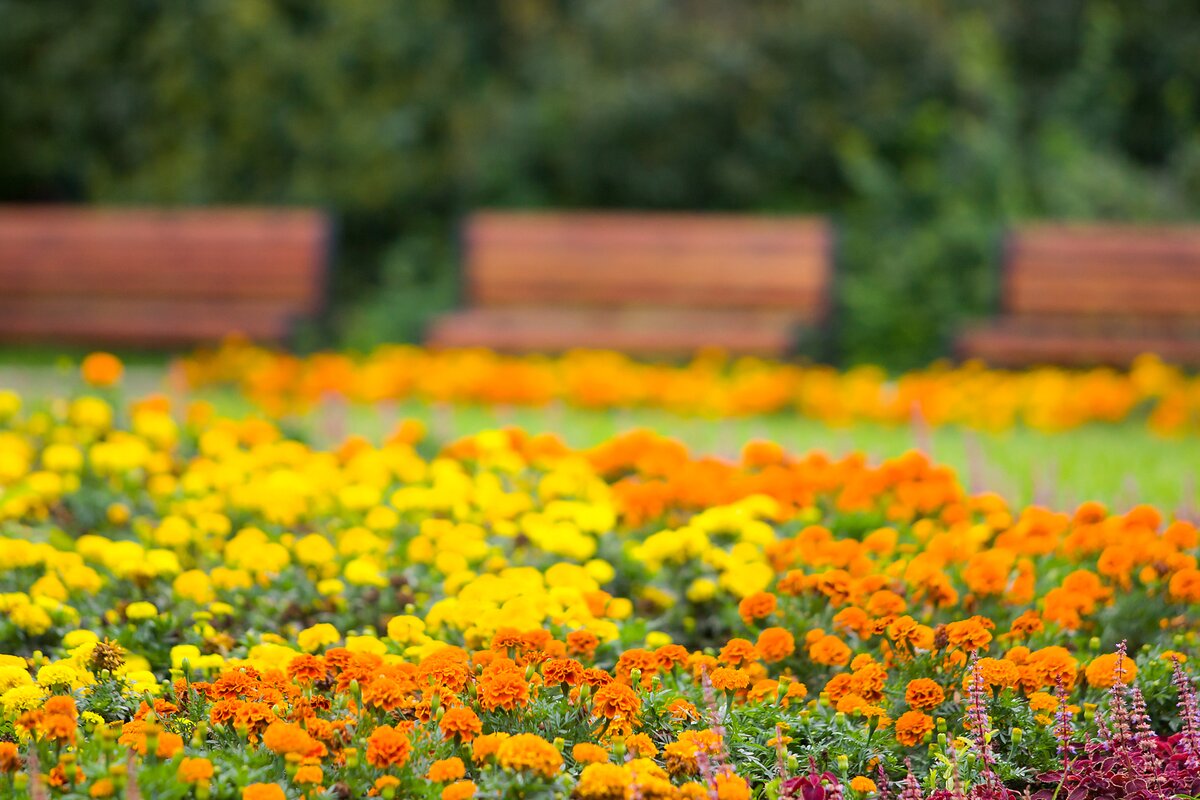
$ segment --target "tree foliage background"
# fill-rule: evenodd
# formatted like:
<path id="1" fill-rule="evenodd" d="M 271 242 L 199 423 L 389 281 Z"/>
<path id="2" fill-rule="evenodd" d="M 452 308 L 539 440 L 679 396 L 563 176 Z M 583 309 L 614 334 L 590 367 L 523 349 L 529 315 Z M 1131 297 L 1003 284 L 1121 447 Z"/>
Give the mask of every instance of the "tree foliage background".
<path id="1" fill-rule="evenodd" d="M 966 0 L 750 0 L 403 0 L 108 0 L 102 3 L 0 1 L 0 200 L 135 203 L 318 203 L 334 211 L 341 227 L 334 316 L 315 341 L 355 346 L 418 336 L 427 315 L 456 301 L 455 225 L 463 213 L 477 206 L 748 210 L 832 213 L 840 227 L 834 358 L 903 367 L 943 354 L 958 326 L 995 308 L 1000 234 L 1014 220 L 1038 217 L 1186 220 L 1200 205 L 1200 6 L 1190 0 L 1012 0 L 1001 4 Z"/>

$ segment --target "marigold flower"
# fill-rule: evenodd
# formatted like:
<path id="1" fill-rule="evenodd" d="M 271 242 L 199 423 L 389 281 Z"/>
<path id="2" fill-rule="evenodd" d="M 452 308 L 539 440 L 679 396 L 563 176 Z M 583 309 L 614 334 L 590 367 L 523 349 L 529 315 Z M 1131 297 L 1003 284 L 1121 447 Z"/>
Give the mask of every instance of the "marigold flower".
<path id="1" fill-rule="evenodd" d="M 475 796 L 477 789 L 476 784 L 469 780 L 461 780 L 445 787 L 441 793 L 441 800 L 467 800 Z"/>
<path id="2" fill-rule="evenodd" d="M 621 683 L 611 682 L 598 689 L 594 695 L 592 705 L 594 715 L 612 720 L 621 719 L 630 721 L 635 720 L 641 707 L 641 700 L 633 689 Z"/>
<path id="3" fill-rule="evenodd" d="M 94 352 L 85 357 L 81 364 L 81 374 L 84 380 L 90 385 L 101 388 L 105 388 L 113 386 L 119 382 L 125 369 L 119 358 L 109 353 L 103 352 Z"/>
<path id="4" fill-rule="evenodd" d="M 472 743 L 472 761 L 476 764 L 481 764 L 496 754 L 503 741 L 509 738 L 509 734 L 504 732 L 496 732 L 476 737 Z"/>
<path id="5" fill-rule="evenodd" d="M 809 657 L 816 663 L 831 666 L 845 666 L 849 661 L 853 651 L 838 637 L 831 635 L 823 635 L 808 646 Z"/>
<path id="6" fill-rule="evenodd" d="M 561 768 L 563 764 L 562 756 L 554 746 L 538 735 L 525 733 L 508 737 L 500 743 L 497 753 L 498 762 L 504 769 L 528 771 L 538 774 L 550 780 Z"/>
<path id="7" fill-rule="evenodd" d="M 1104 689 L 1112 687 L 1117 680 L 1118 654 L 1103 654 L 1093 659 L 1086 668 L 1085 673 L 1087 683 L 1091 686 Z M 1121 682 L 1126 685 L 1131 685 L 1136 678 L 1138 671 L 1136 663 L 1127 656 L 1121 656 L 1119 665 L 1122 672 Z"/>
<path id="8" fill-rule="evenodd" d="M 368 739 L 366 759 L 369 764 L 381 768 L 386 768 L 394 766 L 403 766 L 408 760 L 412 751 L 412 744 L 406 732 L 387 725 L 382 725 L 375 729 Z"/>
<path id="9" fill-rule="evenodd" d="M 439 726 L 444 738 L 448 739 L 457 737 L 460 742 L 468 743 L 482 732 L 482 723 L 478 716 L 471 708 L 464 706 L 457 706 L 446 710 L 439 722 Z"/>
<path id="10" fill-rule="evenodd" d="M 255 783 L 244 787 L 242 791 L 242 800 L 286 800 L 286 796 L 282 788 L 277 783 Z"/>
<path id="11" fill-rule="evenodd" d="M 212 762 L 206 758 L 200 758 L 184 757 L 180 762 L 177 772 L 177 777 L 181 782 L 189 784 L 199 784 L 208 782 L 213 777 L 214 769 Z"/>
<path id="12" fill-rule="evenodd" d="M 448 782 L 460 779 L 465 776 L 465 766 L 461 759 L 455 757 L 434 761 L 430 766 L 426 775 L 427 779 L 434 782 Z"/>
<path id="13" fill-rule="evenodd" d="M 9 742 L 0 742 L 0 773 L 11 773 L 15 772 L 21 768 L 22 763 L 17 746 L 13 743 Z"/>
<path id="14" fill-rule="evenodd" d="M 919 711 L 908 711 L 895 720 L 894 731 L 896 740 L 902 745 L 909 747 L 913 747 L 919 744 L 927 734 L 933 733 L 934 723 L 932 717 Z"/>
<path id="15" fill-rule="evenodd" d="M 774 594 L 767 592 L 757 592 L 749 595 L 740 601 L 738 608 L 739 614 L 746 624 L 750 624 L 754 621 L 771 615 L 777 609 L 777 599 Z"/>
<path id="16" fill-rule="evenodd" d="M 916 678 L 907 684 L 905 694 L 905 700 L 911 708 L 923 711 L 933 709 L 942 703 L 945 698 L 944 690 L 936 682 L 928 678 Z"/>
<path id="17" fill-rule="evenodd" d="M 572 749 L 572 758 L 578 763 L 604 763 L 609 761 L 609 752 L 602 747 L 588 742 L 579 742 Z"/>

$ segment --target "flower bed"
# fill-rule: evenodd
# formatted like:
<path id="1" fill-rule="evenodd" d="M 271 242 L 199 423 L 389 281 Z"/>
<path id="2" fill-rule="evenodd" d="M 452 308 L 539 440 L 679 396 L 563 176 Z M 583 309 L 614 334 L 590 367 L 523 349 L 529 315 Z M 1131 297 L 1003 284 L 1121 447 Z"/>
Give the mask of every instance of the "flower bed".
<path id="1" fill-rule="evenodd" d="M 581 408 L 659 408 L 681 414 L 718 418 L 787 413 L 839 426 L 858 423 L 952 425 L 981 430 L 1004 430 L 1020 424 L 1041 431 L 1061 431 L 1087 424 L 1142 420 L 1157 434 L 1193 434 L 1200 430 L 1200 380 L 1149 355 L 1141 358 L 1129 373 L 1100 368 L 1082 371 L 1047 368 L 1024 371 L 994 370 L 973 362 L 957 367 L 942 364 L 892 378 L 876 367 L 860 367 L 841 372 L 832 368 L 750 358 L 730 360 L 714 352 L 682 365 L 643 363 L 614 352 L 579 351 L 560 356 L 506 356 L 483 350 L 428 350 L 407 346 L 384 346 L 360 359 L 342 353 L 322 353 L 302 358 L 231 341 L 218 350 L 194 354 L 180 361 L 181 373 L 191 387 L 232 385 L 273 415 L 302 411 L 332 395 L 368 403 L 411 399 L 434 403 L 471 403 L 492 406 L 543 406 L 557 401 Z"/>
<path id="2" fill-rule="evenodd" d="M 737 463 L 693 456 L 679 443 L 642 430 L 578 452 L 551 436 L 494 430 L 438 447 L 407 423 L 378 445 L 353 437 L 328 452 L 288 437 L 271 421 L 221 419 L 202 403 L 172 410 L 163 398 L 120 399 L 118 362 L 90 358 L 84 372 L 94 386 L 67 399 L 39 400 L 0 393 L 0 737 L 0 797 L 289 798 L 692 798 L 1017 797 L 1171 797 L 1200 791 L 1200 714 L 1191 678 L 1200 583 L 1197 528 L 1143 505 L 1118 515 L 1093 502 L 1070 512 L 1010 507 L 998 495 L 965 493 L 952 471 L 914 453 L 873 465 L 861 456 L 794 455 L 767 441 L 748 446 Z"/>

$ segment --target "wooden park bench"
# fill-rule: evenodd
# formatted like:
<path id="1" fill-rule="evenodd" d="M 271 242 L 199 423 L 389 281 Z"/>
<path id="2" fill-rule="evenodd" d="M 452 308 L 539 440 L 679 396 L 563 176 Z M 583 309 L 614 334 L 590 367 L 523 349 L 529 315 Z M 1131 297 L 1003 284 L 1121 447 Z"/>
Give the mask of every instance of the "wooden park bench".
<path id="1" fill-rule="evenodd" d="M 463 231 L 463 280 L 468 308 L 437 318 L 428 331 L 428 344 L 445 347 L 485 346 L 503 351 L 562 351 L 577 348 L 613 349 L 641 355 L 685 355 L 710 346 L 741 354 L 782 355 L 794 346 L 799 328 L 820 326 L 826 316 L 832 268 L 832 235 L 827 221 L 813 218 L 646 213 L 517 213 L 485 212 L 469 217 Z"/>
<path id="2" fill-rule="evenodd" d="M 156 346 L 189 344 L 216 340 L 235 332 L 256 340 L 279 341 L 287 337 L 295 321 L 320 310 L 331 247 L 331 224 L 324 214 L 310 210 L 224 209 L 163 210 L 65 207 L 0 207 L 0 340 L 24 343 L 46 341 Z"/>
<path id="3" fill-rule="evenodd" d="M 1002 317 L 965 333 L 958 341 L 959 355 L 999 365 L 1057 364 L 1077 366 L 1097 364 L 1127 365 L 1141 353 L 1156 353 L 1169 362 L 1200 365 L 1200 227 L 1139 226 L 1122 224 L 1039 224 L 1020 227 L 1009 235 L 1004 258 Z"/>

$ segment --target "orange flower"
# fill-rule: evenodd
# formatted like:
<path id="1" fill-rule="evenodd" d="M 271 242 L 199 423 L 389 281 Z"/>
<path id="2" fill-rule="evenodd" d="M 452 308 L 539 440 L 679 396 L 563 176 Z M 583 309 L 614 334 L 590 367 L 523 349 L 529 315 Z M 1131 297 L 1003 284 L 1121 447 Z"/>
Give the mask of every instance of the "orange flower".
<path id="1" fill-rule="evenodd" d="M 727 767 L 726 770 L 716 775 L 715 782 L 716 796 L 718 800 L 750 800 L 751 795 L 749 786 L 745 780 Z"/>
<path id="2" fill-rule="evenodd" d="M 609 753 L 604 748 L 594 744 L 586 742 L 579 742 L 572 749 L 572 758 L 578 763 L 586 764 L 591 763 L 605 763 L 609 761 Z"/>
<path id="3" fill-rule="evenodd" d="M 242 800 L 286 800 L 286 795 L 280 786 L 275 783 L 255 783 L 244 787 L 242 791 Z"/>
<path id="4" fill-rule="evenodd" d="M 873 780 L 865 776 L 860 775 L 852 778 L 849 782 L 849 787 L 856 792 L 864 795 L 873 793 L 877 791 L 877 786 Z"/>
<path id="5" fill-rule="evenodd" d="M 504 732 L 497 732 L 476 737 L 472 744 L 472 761 L 476 764 L 482 764 L 489 758 L 497 753 L 500 746 L 510 735 Z"/>
<path id="6" fill-rule="evenodd" d="M 529 702 L 529 685 L 519 671 L 506 669 L 490 673 L 486 671 L 479 683 L 480 706 L 489 711 L 499 708 L 511 711 Z"/>
<path id="7" fill-rule="evenodd" d="M 783 660 L 795 652 L 795 640 L 792 634 L 782 627 L 771 627 L 763 630 L 760 634 L 755 645 L 756 650 L 766 662 L 773 663 Z"/>
<path id="8" fill-rule="evenodd" d="M 478 716 L 471 708 L 464 706 L 458 706 L 446 710 L 439 722 L 439 727 L 445 739 L 457 737 L 461 743 L 468 743 L 482 732 L 482 723 Z"/>
<path id="9" fill-rule="evenodd" d="M 1094 658 L 1085 671 L 1086 678 L 1089 685 L 1098 688 L 1111 688 L 1117 680 L 1118 654 L 1104 654 Z M 1138 669 L 1134 661 L 1127 656 L 1122 656 L 1119 665 L 1122 671 L 1121 682 L 1126 685 L 1132 684 L 1137 675 Z"/>
<path id="10" fill-rule="evenodd" d="M 604 685 L 596 692 L 593 698 L 593 715 L 613 720 L 620 719 L 626 721 L 634 721 L 641 707 L 641 700 L 633 689 L 623 684 L 614 681 Z"/>
<path id="11" fill-rule="evenodd" d="M 628 737 L 625 741 L 625 746 L 627 751 L 638 757 L 645 758 L 652 758 L 658 754 L 658 749 L 647 734 L 640 733 Z"/>
<path id="12" fill-rule="evenodd" d="M 552 779 L 561 768 L 563 764 L 562 756 L 553 745 L 535 734 L 524 733 L 509 737 L 500 743 L 497 753 L 499 763 L 504 769 L 527 771 L 539 774 L 548 779 Z"/>
<path id="13" fill-rule="evenodd" d="M 324 778 L 323 771 L 319 764 L 302 764 L 297 770 L 292 779 L 295 784 L 300 785 L 311 785 L 318 786 L 323 782 Z"/>
<path id="14" fill-rule="evenodd" d="M 545 683 L 549 685 L 561 684 L 576 685 L 582 678 L 584 668 L 577 660 L 565 658 L 548 659 L 542 666 L 542 673 Z"/>
<path id="15" fill-rule="evenodd" d="M 927 710 L 932 709 L 941 704 L 945 698 L 943 689 L 934 680 L 927 678 L 917 678 L 907 684 L 905 695 L 906 701 L 911 708 L 919 710 Z"/>
<path id="16" fill-rule="evenodd" d="M 12 773 L 20 769 L 22 763 L 17 746 L 13 743 L 9 742 L 0 742 L 0 773 Z"/>
<path id="17" fill-rule="evenodd" d="M 919 711 L 908 711 L 901 715 L 895 722 L 895 739 L 901 744 L 908 747 L 912 747 L 918 745 L 926 735 L 934 731 L 934 722 L 932 717 Z"/>
<path id="18" fill-rule="evenodd" d="M 713 671 L 710 679 L 713 687 L 719 691 L 726 691 L 737 692 L 749 686 L 750 680 L 749 675 L 743 670 L 726 667 L 722 667 Z"/>
<path id="19" fill-rule="evenodd" d="M 476 786 L 472 781 L 466 780 L 462 780 L 445 787 L 442 791 L 441 796 L 441 800 L 468 800 L 474 796 L 477 790 Z"/>
<path id="20" fill-rule="evenodd" d="M 199 784 L 208 782 L 213 777 L 214 771 L 212 762 L 205 758 L 195 758 L 185 757 L 181 761 L 177 771 L 177 777 L 181 782 L 189 784 Z"/>
<path id="21" fill-rule="evenodd" d="M 566 642 L 569 652 L 577 655 L 590 656 L 599 645 L 599 639 L 594 633 L 584 630 L 578 630 L 567 633 Z"/>
<path id="22" fill-rule="evenodd" d="M 366 758 L 368 763 L 379 768 L 385 768 L 393 766 L 403 766 L 408 760 L 412 751 L 412 745 L 407 733 L 391 726 L 384 725 L 375 729 L 369 737 Z"/>
<path id="23" fill-rule="evenodd" d="M 325 755 L 325 747 L 314 739 L 304 730 L 295 724 L 282 721 L 275 721 L 268 726 L 263 735 L 263 744 L 270 750 L 279 755 L 295 754 L 304 757 L 319 757 Z"/>
<path id="24" fill-rule="evenodd" d="M 809 657 L 816 663 L 831 666 L 843 666 L 849 662 L 852 652 L 850 648 L 840 639 L 833 635 L 826 634 L 817 639 L 809 645 L 808 650 Z"/>
<path id="25" fill-rule="evenodd" d="M 459 780 L 465 776 L 465 766 L 461 759 L 456 757 L 434 761 L 429 767 L 426 778 L 434 782 L 447 782 Z"/>
<path id="26" fill-rule="evenodd" d="M 755 620 L 762 619 L 772 614 L 777 609 L 777 601 L 776 596 L 768 592 L 757 592 L 742 599 L 738 606 L 739 614 L 745 623 L 749 625 Z"/>
<path id="27" fill-rule="evenodd" d="M 88 384 L 98 387 L 110 387 L 118 383 L 122 376 L 124 368 L 120 360 L 114 355 L 104 352 L 95 352 L 85 357 L 81 365 L 81 373 L 83 378 Z"/>
<path id="28" fill-rule="evenodd" d="M 733 638 L 722 648 L 718 656 L 718 661 L 735 667 L 759 659 L 759 654 L 752 643 L 742 638 Z"/>

